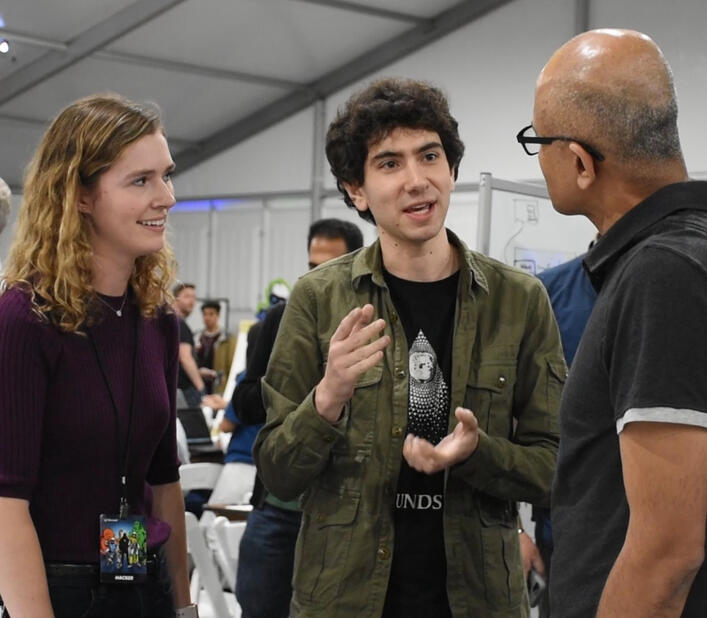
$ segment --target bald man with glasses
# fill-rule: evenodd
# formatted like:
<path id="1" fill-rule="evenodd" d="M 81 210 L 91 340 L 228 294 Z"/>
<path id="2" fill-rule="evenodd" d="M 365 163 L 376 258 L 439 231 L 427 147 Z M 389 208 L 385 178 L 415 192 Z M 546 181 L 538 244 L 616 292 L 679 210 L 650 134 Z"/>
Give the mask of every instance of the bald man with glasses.
<path id="1" fill-rule="evenodd" d="M 707 333 L 707 183 L 688 179 L 677 130 L 677 106 L 671 71 L 659 48 L 648 36 L 629 30 L 593 30 L 573 38 L 552 56 L 537 79 L 533 123 L 516 137 L 528 154 L 537 154 L 556 211 L 589 217 L 602 235 L 583 263 L 598 296 L 565 385 L 560 412 L 561 437 L 557 471 L 552 492 L 553 553 L 551 579 L 551 615 L 566 618 L 650 618 L 667 617 L 704 618 L 707 614 L 707 570 L 704 564 L 707 505 Z"/>

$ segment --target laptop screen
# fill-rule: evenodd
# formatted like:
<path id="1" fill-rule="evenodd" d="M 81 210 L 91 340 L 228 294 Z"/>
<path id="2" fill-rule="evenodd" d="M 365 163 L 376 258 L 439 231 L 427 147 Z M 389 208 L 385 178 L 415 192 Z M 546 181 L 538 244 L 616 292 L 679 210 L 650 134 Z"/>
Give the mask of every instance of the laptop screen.
<path id="1" fill-rule="evenodd" d="M 186 408 L 177 410 L 178 417 L 183 426 L 189 443 L 196 441 L 202 442 L 211 441 L 210 432 L 203 414 L 201 408 Z"/>

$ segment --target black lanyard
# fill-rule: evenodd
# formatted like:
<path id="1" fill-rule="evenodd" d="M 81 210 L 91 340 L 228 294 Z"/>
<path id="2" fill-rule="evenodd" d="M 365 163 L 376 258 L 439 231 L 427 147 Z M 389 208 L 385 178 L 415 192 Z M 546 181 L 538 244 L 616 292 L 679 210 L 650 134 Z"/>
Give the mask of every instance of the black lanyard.
<path id="1" fill-rule="evenodd" d="M 116 425 L 116 438 L 118 462 L 118 468 L 121 472 L 120 480 L 121 492 L 119 516 L 122 520 L 129 515 L 129 505 L 127 497 L 127 477 L 131 434 L 135 409 L 135 400 L 137 369 L 137 363 L 140 334 L 140 325 L 141 317 L 139 311 L 135 322 L 134 349 L 132 367 L 132 375 L 129 414 L 125 443 L 121 450 L 120 443 L 120 419 L 119 412 L 113 392 L 110 385 L 104 363 L 91 331 L 87 328 L 87 334 L 95 353 L 96 359 L 112 404 Z"/>

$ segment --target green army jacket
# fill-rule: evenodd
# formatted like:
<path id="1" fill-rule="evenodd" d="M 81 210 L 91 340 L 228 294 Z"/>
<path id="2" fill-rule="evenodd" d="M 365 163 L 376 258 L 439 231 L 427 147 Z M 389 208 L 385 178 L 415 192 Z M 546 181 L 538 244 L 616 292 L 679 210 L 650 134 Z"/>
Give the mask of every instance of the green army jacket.
<path id="1" fill-rule="evenodd" d="M 408 352 L 406 338 L 384 280 L 379 242 L 325 264 L 303 276 L 292 291 L 262 386 L 268 418 L 254 445 L 254 456 L 267 489 L 284 501 L 301 497 L 303 519 L 296 550 L 292 608 L 294 616 L 341 617 L 381 616 L 386 593 L 394 538 L 393 509 L 407 419 L 408 395 Z M 480 424 L 479 446 L 471 457 L 445 474 L 444 530 L 448 597 L 454 617 L 513 618 L 530 616 L 519 550 L 516 502 L 547 504 L 558 444 L 557 408 L 566 371 L 556 324 L 543 286 L 534 277 L 467 249 L 450 231 L 447 235 L 462 256 L 454 330 L 449 430 L 457 423 L 453 411 L 459 405 L 472 409 Z M 332 425 L 318 415 L 314 406 L 313 390 L 324 374 L 330 339 L 341 320 L 352 308 L 370 303 L 375 307 L 375 317 L 385 318 L 391 341 L 380 364 L 361 375 L 341 419 Z"/>

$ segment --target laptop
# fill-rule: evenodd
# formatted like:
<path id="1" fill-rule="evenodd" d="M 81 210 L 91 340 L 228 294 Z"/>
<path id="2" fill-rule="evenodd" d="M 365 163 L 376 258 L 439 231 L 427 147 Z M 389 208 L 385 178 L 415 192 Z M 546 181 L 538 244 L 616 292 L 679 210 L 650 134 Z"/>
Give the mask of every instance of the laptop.
<path id="1" fill-rule="evenodd" d="M 201 407 L 189 407 L 177 410 L 177 415 L 185 431 L 188 445 L 190 453 L 197 453 L 201 454 L 222 452 L 221 449 L 214 445 L 212 438 L 203 413 Z"/>

